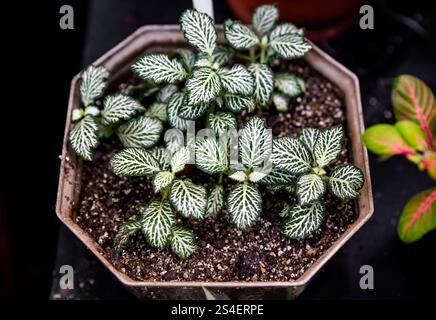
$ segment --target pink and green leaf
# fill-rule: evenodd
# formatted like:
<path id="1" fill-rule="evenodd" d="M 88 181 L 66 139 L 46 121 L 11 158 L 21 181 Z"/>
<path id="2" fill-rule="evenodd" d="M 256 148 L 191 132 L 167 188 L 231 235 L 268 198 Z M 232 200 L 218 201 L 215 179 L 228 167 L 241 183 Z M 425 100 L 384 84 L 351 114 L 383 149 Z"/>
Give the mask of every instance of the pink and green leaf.
<path id="1" fill-rule="evenodd" d="M 392 92 L 392 103 L 394 107 L 394 112 L 398 121 L 403 120 L 409 120 L 414 122 L 422 128 L 425 134 L 426 141 L 428 148 L 434 150 L 432 132 L 436 123 L 436 104 L 433 93 L 429 87 L 421 80 L 411 75 L 401 75 L 394 80 Z"/>
<path id="2" fill-rule="evenodd" d="M 419 239 L 431 230 L 436 228 L 436 188 L 431 188 L 431 189 L 418 193 L 409 200 L 404 208 L 399 221 L 397 230 L 399 236 L 402 241 L 408 243 L 413 242 Z"/>
<path id="3" fill-rule="evenodd" d="M 416 152 L 410 147 L 397 130 L 393 125 L 387 124 L 378 124 L 370 127 L 366 129 L 364 133 L 362 138 L 364 143 L 370 151 L 378 155 L 388 156 L 397 155 L 414 155 Z"/>
<path id="4" fill-rule="evenodd" d="M 421 151 L 428 150 L 428 146 L 426 141 L 425 134 L 422 128 L 414 122 L 410 121 L 403 120 L 396 123 L 395 127 L 400 134 L 403 138 L 410 146 L 416 150 Z"/>
<path id="5" fill-rule="evenodd" d="M 420 163 L 424 169 L 426 169 L 429 176 L 434 180 L 436 180 L 436 152 L 432 152 L 425 154 L 423 158 Z"/>

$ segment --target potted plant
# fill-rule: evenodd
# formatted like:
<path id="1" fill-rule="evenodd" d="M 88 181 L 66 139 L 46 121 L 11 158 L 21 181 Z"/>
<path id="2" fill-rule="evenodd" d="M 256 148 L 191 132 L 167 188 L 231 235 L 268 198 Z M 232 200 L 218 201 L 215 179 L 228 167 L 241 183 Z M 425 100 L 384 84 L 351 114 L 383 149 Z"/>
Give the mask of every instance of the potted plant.
<path id="1" fill-rule="evenodd" d="M 114 275 L 140 297 L 171 298 L 288 298 L 296 296 L 320 268 L 372 214 L 373 207 L 366 151 L 359 140 L 363 129 L 358 83 L 355 76 L 306 40 L 302 30 L 289 23 L 277 24 L 278 12 L 273 5 L 258 7 L 253 15 L 253 28 L 229 19 L 224 25 L 224 38 L 220 41 L 211 17 L 194 10 L 186 10 L 180 18 L 181 32 L 174 26 L 149 26 L 140 29 L 73 79 L 62 159 L 57 208 L 58 216 L 97 256 Z"/>

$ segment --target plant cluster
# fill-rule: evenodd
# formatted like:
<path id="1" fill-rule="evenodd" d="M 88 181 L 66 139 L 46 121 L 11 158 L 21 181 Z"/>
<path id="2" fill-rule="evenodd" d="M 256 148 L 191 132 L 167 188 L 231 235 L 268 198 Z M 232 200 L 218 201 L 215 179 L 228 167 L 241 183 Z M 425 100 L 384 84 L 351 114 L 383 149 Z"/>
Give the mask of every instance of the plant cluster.
<path id="1" fill-rule="evenodd" d="M 156 197 L 140 210 L 139 218 L 135 217 L 121 225 L 114 240 L 116 246 L 120 251 L 134 233 L 142 232 L 149 246 L 160 248 L 169 248 L 182 259 L 187 258 L 195 249 L 195 238 L 192 231 L 178 223 L 177 214 L 189 219 L 201 219 L 218 216 L 223 210 L 227 211 L 233 224 L 242 229 L 247 229 L 257 221 L 262 211 L 262 197 L 258 187 L 264 186 L 271 192 L 285 191 L 290 193 L 289 198 L 299 198 L 295 204 L 288 203 L 280 214 L 285 218 L 284 233 L 291 238 L 303 238 L 318 229 L 324 215 L 322 197 L 326 190 L 343 199 L 355 198 L 363 184 L 363 173 L 351 164 L 330 170 L 325 169 L 337 156 L 341 149 L 344 133 L 340 126 L 322 130 L 306 128 L 299 138 L 274 138 L 264 120 L 256 116 L 249 118 L 238 133 L 237 114 L 241 112 L 251 113 L 258 109 L 275 105 L 278 111 L 286 111 L 290 99 L 304 92 L 304 80 L 288 72 L 274 74 L 269 64 L 275 59 L 290 59 L 302 57 L 311 47 L 304 37 L 302 30 L 289 23 L 276 25 L 279 13 L 274 5 L 264 5 L 255 10 L 251 28 L 237 21 L 225 21 L 224 32 L 228 44 L 218 44 L 216 31 L 211 17 L 194 10 L 185 10 L 180 19 L 181 28 L 187 41 L 197 52 L 179 48 L 173 52 L 145 54 L 131 66 L 132 71 L 145 82 L 142 86 L 142 96 L 149 96 L 155 101 L 146 109 L 135 97 L 136 88 L 127 88 L 124 92 L 110 95 L 103 99 L 103 109 L 90 114 L 85 110 L 79 109 L 70 137 L 71 146 L 83 159 L 90 160 L 100 137 L 115 133 L 125 148 L 112 157 L 111 165 L 115 174 L 122 176 L 151 176 Z M 84 106 L 92 105 L 102 94 L 108 75 L 104 68 L 91 66 L 82 73 L 81 93 Z M 192 166 L 209 175 L 212 182 L 206 186 L 192 181 L 190 174 Z M 190 132 L 190 127 L 204 123 L 202 130 Z M 173 129 L 162 135 L 164 127 Z M 179 134 L 167 135 L 176 129 Z"/>
<path id="2" fill-rule="evenodd" d="M 369 150 L 385 159 L 389 158 L 395 155 L 403 155 L 421 170 L 426 170 L 431 179 L 436 180 L 436 104 L 433 93 L 429 87 L 421 80 L 411 75 L 400 75 L 394 80 L 391 97 L 394 112 L 396 120 L 395 124 L 377 124 L 367 128 L 363 136 L 363 140 Z M 418 240 L 425 234 L 436 227 L 436 188 L 431 188 L 416 195 L 410 199 L 404 208 L 398 224 L 398 236 L 405 242 L 412 242 Z"/>

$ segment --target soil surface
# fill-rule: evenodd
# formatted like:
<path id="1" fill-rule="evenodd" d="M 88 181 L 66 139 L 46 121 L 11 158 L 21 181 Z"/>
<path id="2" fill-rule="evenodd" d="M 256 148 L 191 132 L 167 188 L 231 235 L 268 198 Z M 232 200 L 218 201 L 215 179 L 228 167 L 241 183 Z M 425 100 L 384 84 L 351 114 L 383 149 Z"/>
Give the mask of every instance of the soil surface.
<path id="1" fill-rule="evenodd" d="M 287 194 L 268 195 L 263 190 L 264 214 L 252 228 L 245 232 L 231 226 L 226 212 L 216 219 L 210 218 L 200 221 L 181 219 L 180 222 L 194 230 L 198 249 L 188 260 L 182 261 L 169 251 L 152 249 L 145 242 L 141 234 L 134 237 L 121 253 L 114 250 L 112 240 L 118 227 L 132 216 L 154 196 L 150 177 L 118 177 L 112 173 L 109 163 L 112 154 L 122 148 L 117 141 L 110 141 L 102 144 L 97 151 L 93 162 L 84 162 L 80 200 L 80 205 L 76 218 L 77 223 L 93 237 L 102 248 L 105 256 L 120 270 L 135 280 L 168 281 L 174 280 L 225 281 L 239 280 L 246 281 L 284 281 L 297 279 L 332 245 L 356 218 L 353 201 L 343 202 L 327 194 L 325 198 L 326 212 L 325 219 L 319 231 L 304 240 L 288 240 L 281 232 L 282 221 L 277 214 L 281 202 L 290 198 Z M 296 135 L 301 127 L 316 127 L 321 128 L 344 122 L 345 108 L 343 96 L 339 89 L 312 69 L 303 60 L 287 65 L 274 66 L 275 70 L 288 70 L 303 77 L 307 83 L 305 95 L 291 100 L 288 113 L 279 113 L 271 111 L 263 111 L 257 113 L 266 119 L 274 134 L 279 136 Z M 350 160 L 347 140 L 339 158 L 333 165 L 346 163 Z M 193 169 L 191 177 L 197 183 L 201 182 L 207 184 L 207 178 Z M 240 121 L 247 116 L 241 114 Z"/>

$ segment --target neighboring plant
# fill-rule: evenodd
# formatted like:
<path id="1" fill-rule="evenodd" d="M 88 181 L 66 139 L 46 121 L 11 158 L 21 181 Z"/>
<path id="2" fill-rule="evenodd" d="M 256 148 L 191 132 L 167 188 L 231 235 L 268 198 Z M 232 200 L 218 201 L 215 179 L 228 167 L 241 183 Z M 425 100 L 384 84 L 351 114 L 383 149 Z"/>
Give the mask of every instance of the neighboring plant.
<path id="1" fill-rule="evenodd" d="M 436 116 L 436 104 L 433 93 L 429 87 L 421 80 L 411 75 L 400 75 L 393 81 L 392 96 L 392 102 L 397 123 L 393 124 L 378 124 L 367 128 L 363 136 L 363 140 L 369 150 L 385 159 L 395 155 L 402 155 L 412 162 L 416 164 L 419 170 L 425 170 L 432 179 L 436 180 L 436 144 L 435 140 Z M 436 227 L 436 188 L 432 188 L 412 197 L 406 205 L 400 218 L 398 226 L 398 236 L 405 242 L 412 242 L 418 240 L 425 234 Z"/>
<path id="2" fill-rule="evenodd" d="M 343 132 L 341 126 L 323 130 L 305 129 L 301 139 L 281 138 L 273 141 L 272 133 L 263 119 L 255 116 L 249 117 L 238 134 L 237 112 L 249 113 L 272 104 L 280 111 L 286 111 L 290 98 L 304 93 L 304 81 L 295 75 L 287 73 L 274 73 L 269 64 L 275 59 L 291 59 L 301 57 L 311 48 L 301 30 L 290 24 L 275 25 L 279 13 L 273 5 L 258 7 L 253 16 L 253 29 L 234 21 L 225 22 L 225 36 L 230 45 L 217 43 L 217 34 L 211 18 L 195 10 L 186 10 L 180 18 L 181 28 L 187 41 L 197 52 L 181 49 L 164 53 L 149 53 L 138 59 L 131 67 L 132 71 L 145 82 L 124 87 L 121 93 L 112 94 L 103 100 L 103 110 L 91 118 L 96 124 L 90 131 L 97 137 L 88 144 L 88 135 L 82 130 L 75 133 L 76 123 L 69 138 L 74 150 L 85 159 L 92 160 L 92 152 L 98 143 L 99 131 L 107 136 L 115 132 L 125 148 L 114 155 L 111 161 L 112 170 L 119 176 L 148 176 L 152 179 L 155 195 L 137 214 L 119 228 L 114 240 L 117 249 L 121 250 L 133 235 L 141 231 L 149 245 L 156 248 L 169 248 L 183 260 L 195 251 L 194 234 L 179 223 L 177 215 L 187 219 L 203 219 L 207 217 L 217 217 L 224 209 L 228 212 L 232 223 L 239 228 L 246 230 L 257 221 L 262 212 L 262 198 L 259 187 L 263 186 L 274 192 L 285 189 L 301 201 L 291 209 L 283 231 L 291 238 L 301 238 L 317 230 L 325 213 L 321 198 L 327 183 L 332 193 L 344 199 L 355 198 L 363 183 L 363 176 L 360 170 L 351 165 L 337 168 L 328 175 L 324 168 L 336 157 L 342 146 Z M 181 133 L 173 136 L 161 133 L 165 127 Z M 192 175 L 193 165 L 205 174 Z M 145 98 L 150 107 L 144 108 L 139 102 Z M 203 185 L 195 178 L 208 176 Z M 299 141 L 300 147 L 297 151 L 292 141 Z M 102 96 L 103 87 L 92 101 Z M 86 69 L 82 76 L 82 86 L 86 77 Z M 191 130 L 194 123 L 200 130 Z M 96 79 L 93 86 L 100 84 Z"/>

